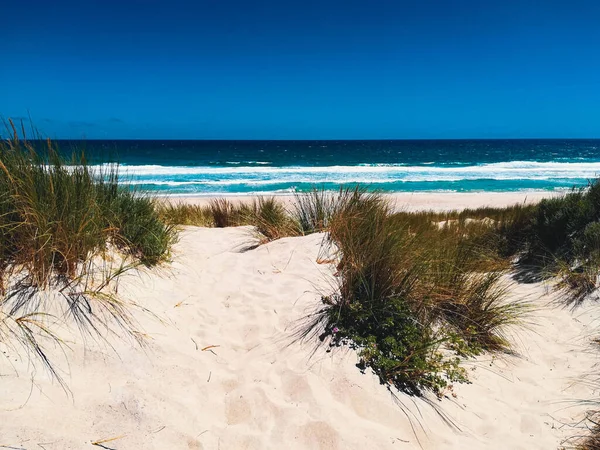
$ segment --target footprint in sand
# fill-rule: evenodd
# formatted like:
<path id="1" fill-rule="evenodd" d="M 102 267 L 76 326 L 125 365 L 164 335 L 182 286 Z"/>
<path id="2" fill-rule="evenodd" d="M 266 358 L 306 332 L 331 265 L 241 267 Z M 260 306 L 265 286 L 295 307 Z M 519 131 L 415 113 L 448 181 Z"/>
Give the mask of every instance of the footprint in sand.
<path id="1" fill-rule="evenodd" d="M 339 439 L 338 433 L 329 425 L 325 422 L 321 421 L 313 421 L 301 426 L 299 434 L 299 440 L 308 448 L 317 450 L 334 450 L 338 449 Z"/>
<path id="2" fill-rule="evenodd" d="M 243 396 L 233 398 L 229 398 L 226 403 L 225 411 L 227 423 L 229 425 L 233 425 L 242 423 L 247 422 L 252 418 L 252 413 L 250 405 L 247 400 L 244 399 Z"/>

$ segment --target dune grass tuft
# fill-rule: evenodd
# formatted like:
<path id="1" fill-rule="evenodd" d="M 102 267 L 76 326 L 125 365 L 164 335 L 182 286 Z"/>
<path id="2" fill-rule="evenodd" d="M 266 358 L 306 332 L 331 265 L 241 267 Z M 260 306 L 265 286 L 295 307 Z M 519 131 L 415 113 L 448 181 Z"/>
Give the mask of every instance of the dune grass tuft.
<path id="1" fill-rule="evenodd" d="M 193 205 L 180 202 L 178 203 L 164 202 L 157 205 L 158 214 L 163 222 L 172 225 L 182 225 L 208 227 L 214 226 L 212 211 L 207 207 L 199 205 Z"/>
<path id="2" fill-rule="evenodd" d="M 13 123 L 8 122 L 9 137 L 0 144 L 0 339 L 12 336 L 48 363 L 37 335 L 59 341 L 47 324 L 59 314 L 66 314 L 75 320 L 84 332 L 98 332 L 109 327 L 108 321 L 136 336 L 132 319 L 125 304 L 109 287 L 124 271 L 139 265 L 154 266 L 168 259 L 171 245 L 175 238 L 174 229 L 160 221 L 154 200 L 119 184 L 118 171 L 116 166 L 103 173 L 96 173 L 89 167 L 83 154 L 75 154 L 69 159 L 64 158 L 49 139 L 42 148 L 39 141 L 30 142 L 18 133 Z M 63 301 L 60 307 L 54 303 Z"/>
<path id="3" fill-rule="evenodd" d="M 291 213 L 292 218 L 297 224 L 299 230 L 305 235 L 324 231 L 329 227 L 329 223 L 335 215 L 337 203 L 336 200 L 342 198 L 343 195 L 336 196 L 335 193 L 329 192 L 322 189 L 315 188 L 305 193 L 295 193 L 294 204 Z M 341 193 L 345 190 L 342 188 Z"/>
<path id="4" fill-rule="evenodd" d="M 262 241 L 266 242 L 288 236 L 296 236 L 302 233 L 294 219 L 286 210 L 282 203 L 274 197 L 258 197 L 249 202 L 234 203 L 224 198 L 212 199 L 207 206 L 168 203 L 162 204 L 158 207 L 159 214 L 164 221 L 172 225 L 191 225 L 222 228 L 247 225 L 254 226 Z"/>
<path id="5" fill-rule="evenodd" d="M 282 203 L 278 201 L 273 197 L 258 197 L 252 204 L 241 216 L 243 222 L 255 226 L 258 233 L 263 236 L 265 241 L 270 241 L 284 237 L 295 236 L 299 235 L 300 231 L 297 224 L 288 214 Z"/>
<path id="6" fill-rule="evenodd" d="M 554 277 L 558 278 L 557 288 L 563 295 L 564 303 L 573 307 L 578 305 L 597 289 L 597 276 L 600 271 L 600 180 L 591 181 L 587 188 L 575 189 L 562 196 L 545 199 L 531 209 L 528 221 L 519 229 L 522 240 L 519 257 L 521 264 L 533 273 L 537 273 L 539 279 Z"/>
<path id="7" fill-rule="evenodd" d="M 461 224 L 439 227 L 430 215 L 416 216 L 394 212 L 382 196 L 359 189 L 341 191 L 336 201 L 336 211 L 329 224 L 328 244 L 338 253 L 337 290 L 323 298 L 324 307 L 305 335 L 322 330 L 321 339 L 329 338 L 331 345 L 349 345 L 357 349 L 361 368 L 371 368 L 383 382 L 415 396 L 429 390 L 441 396 L 451 383 L 468 381 L 466 372 L 460 365 L 460 357 L 478 354 L 484 351 L 509 351 L 510 343 L 505 334 L 508 327 L 519 323 L 528 306 L 522 302 L 508 302 L 501 275 L 507 264 L 495 261 L 494 245 L 485 246 L 479 242 L 481 234 L 488 233 L 487 228 Z"/>
<path id="8" fill-rule="evenodd" d="M 239 213 L 231 202 L 226 199 L 214 199 L 210 201 L 209 209 L 213 219 L 214 227 L 221 228 L 233 226 L 237 226 L 240 224 L 239 217 Z"/>

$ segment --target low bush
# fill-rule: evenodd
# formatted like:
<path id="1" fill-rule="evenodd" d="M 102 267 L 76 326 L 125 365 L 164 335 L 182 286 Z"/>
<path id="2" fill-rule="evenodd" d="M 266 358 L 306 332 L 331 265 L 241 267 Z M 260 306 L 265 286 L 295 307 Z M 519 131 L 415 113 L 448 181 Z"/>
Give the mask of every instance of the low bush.
<path id="1" fill-rule="evenodd" d="M 532 220 L 529 236 L 528 256 L 531 260 L 544 262 L 563 261 L 570 263 L 583 262 L 590 259 L 600 250 L 598 236 L 599 228 L 597 224 L 600 220 L 600 183 L 596 180 L 586 189 L 577 189 L 563 196 L 542 200 L 535 209 Z"/>
<path id="2" fill-rule="evenodd" d="M 521 264 L 541 273 L 543 277 L 558 277 L 557 288 L 564 293 L 564 302 L 574 306 L 581 303 L 597 286 L 597 275 L 600 270 L 600 183 L 597 179 L 584 189 L 576 189 L 562 196 L 542 200 L 539 204 L 532 208 L 529 224 L 524 226 L 522 252 L 519 257 Z"/>

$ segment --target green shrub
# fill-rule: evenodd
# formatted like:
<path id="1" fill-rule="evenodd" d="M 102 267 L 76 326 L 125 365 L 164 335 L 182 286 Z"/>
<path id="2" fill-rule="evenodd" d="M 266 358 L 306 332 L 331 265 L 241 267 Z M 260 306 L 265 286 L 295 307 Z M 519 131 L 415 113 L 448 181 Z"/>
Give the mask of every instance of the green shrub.
<path id="1" fill-rule="evenodd" d="M 363 370 L 370 368 L 378 375 L 382 383 L 390 384 L 402 391 L 412 395 L 420 395 L 423 389 L 430 390 L 440 395 L 449 382 L 463 382 L 467 380 L 465 371 L 460 367 L 458 358 L 447 358 L 439 351 L 440 345 L 439 338 L 429 324 L 420 323 L 400 295 L 388 299 L 385 303 L 373 303 L 355 301 L 344 307 L 333 309 L 330 319 L 333 345 L 348 344 L 358 349 L 359 367 Z"/>
<path id="2" fill-rule="evenodd" d="M 597 181 L 591 184 L 587 190 L 581 189 L 575 190 L 561 197 L 542 200 L 535 209 L 532 222 L 529 239 L 529 258 L 535 261 L 540 261 L 544 263 L 562 260 L 571 263 L 578 259 L 589 257 L 589 253 L 583 244 L 585 231 L 589 224 L 600 221 L 600 185 Z"/>
<path id="3" fill-rule="evenodd" d="M 567 304 L 577 305 L 596 289 L 597 275 L 600 269 L 600 183 L 597 179 L 585 189 L 576 189 L 562 196 L 543 200 L 533 208 L 529 225 L 526 230 L 523 248 L 525 252 L 520 258 L 521 263 L 541 272 L 547 277 L 558 276 L 559 282 L 556 287 L 564 293 L 564 299 Z"/>
<path id="4" fill-rule="evenodd" d="M 582 238 L 576 242 L 575 247 L 577 254 L 584 255 L 597 262 L 600 258 L 600 222 L 592 222 L 587 224 L 584 229 Z"/>

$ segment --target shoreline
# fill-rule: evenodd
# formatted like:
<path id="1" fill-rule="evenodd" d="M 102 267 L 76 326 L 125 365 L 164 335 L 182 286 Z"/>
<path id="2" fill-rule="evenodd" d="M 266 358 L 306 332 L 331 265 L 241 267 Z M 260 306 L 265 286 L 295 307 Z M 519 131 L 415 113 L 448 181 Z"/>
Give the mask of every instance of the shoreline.
<path id="1" fill-rule="evenodd" d="M 425 210 L 442 211 L 460 210 L 469 208 L 492 207 L 505 207 L 520 203 L 525 204 L 534 204 L 545 198 L 550 198 L 564 195 L 564 191 L 520 191 L 518 192 L 466 192 L 462 193 L 450 192 L 434 193 L 428 192 L 395 193 L 383 194 L 393 205 L 396 210 L 403 211 L 421 211 Z M 204 195 L 200 196 L 174 195 L 157 195 L 157 199 L 174 203 L 183 203 L 192 205 L 205 206 L 215 199 L 226 199 L 235 203 L 249 202 L 259 197 L 261 194 L 234 194 L 230 195 Z M 268 195 L 268 197 L 273 196 L 287 205 L 291 205 L 294 199 L 295 194 L 287 194 Z"/>

